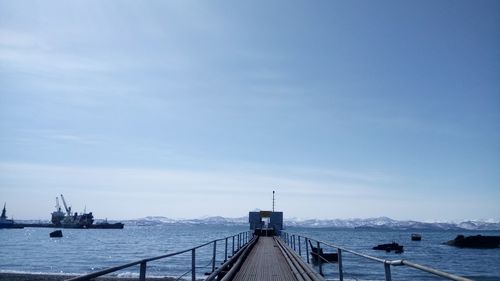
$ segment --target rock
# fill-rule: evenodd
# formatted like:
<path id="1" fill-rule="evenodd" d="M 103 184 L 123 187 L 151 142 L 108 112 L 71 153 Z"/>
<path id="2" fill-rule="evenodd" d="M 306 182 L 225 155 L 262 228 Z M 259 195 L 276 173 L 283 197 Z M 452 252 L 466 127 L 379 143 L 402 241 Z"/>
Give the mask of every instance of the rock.
<path id="1" fill-rule="evenodd" d="M 500 236 L 484 236 L 480 235 L 472 236 L 457 235 L 457 237 L 453 240 L 448 241 L 446 244 L 457 247 L 464 248 L 498 248 L 500 245 Z"/>
<path id="2" fill-rule="evenodd" d="M 52 232 L 48 235 L 52 238 L 59 238 L 63 237 L 62 231 L 61 230 L 57 230 Z"/>

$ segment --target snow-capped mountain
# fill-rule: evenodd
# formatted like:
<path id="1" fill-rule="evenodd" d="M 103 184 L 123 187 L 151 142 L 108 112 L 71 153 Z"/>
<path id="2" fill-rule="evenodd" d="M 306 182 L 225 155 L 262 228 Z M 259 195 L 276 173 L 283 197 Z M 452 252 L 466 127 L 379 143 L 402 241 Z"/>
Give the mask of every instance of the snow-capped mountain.
<path id="1" fill-rule="evenodd" d="M 452 222 L 422 222 L 410 220 L 396 220 L 386 217 L 379 217 L 363 219 L 358 218 L 350 219 L 309 219 L 289 218 L 284 221 L 285 227 L 314 227 L 319 228 L 323 227 L 352 229 L 356 228 L 393 229 L 425 229 L 448 230 L 500 230 L 500 222 L 491 220 L 485 221 L 476 220 L 472 221 Z M 197 224 L 204 225 L 248 225 L 248 217 L 227 218 L 220 216 L 211 216 L 194 219 L 175 219 L 159 216 L 149 216 L 144 218 L 134 220 L 126 221 L 125 224 L 141 225 L 176 224 L 193 225 Z"/>

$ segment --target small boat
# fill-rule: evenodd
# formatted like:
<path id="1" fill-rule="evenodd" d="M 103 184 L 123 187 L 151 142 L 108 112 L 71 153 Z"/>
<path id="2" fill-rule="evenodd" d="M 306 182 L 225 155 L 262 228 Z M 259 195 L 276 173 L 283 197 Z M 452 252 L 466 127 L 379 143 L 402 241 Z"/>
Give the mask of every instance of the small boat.
<path id="1" fill-rule="evenodd" d="M 6 213 L 6 203 L 4 203 L 4 205 L 0 218 L 0 228 L 8 228 L 12 229 L 14 228 L 18 229 L 23 228 L 23 226 L 15 223 L 13 219 L 8 219 Z"/>
<path id="2" fill-rule="evenodd" d="M 321 249 L 320 247 L 318 252 L 318 248 L 313 246 L 310 240 L 309 241 L 308 241 L 310 245 L 311 249 L 310 255 L 311 253 L 313 263 L 315 263 L 322 262 L 320 263 L 329 262 L 338 262 L 338 254 L 336 253 L 324 253 L 322 247 Z M 319 253 L 319 257 L 318 259 L 318 255 Z"/>
<path id="3" fill-rule="evenodd" d="M 384 251 L 389 252 L 393 251 L 396 253 L 401 253 L 405 250 L 403 250 L 403 245 L 399 245 L 398 243 L 392 242 L 393 243 L 385 244 L 381 244 L 376 246 L 371 249 L 376 250 L 386 250 Z"/>
<path id="4" fill-rule="evenodd" d="M 415 234 L 411 234 L 411 240 L 414 241 L 421 241 L 422 237 L 420 234 L 417 234 L 413 233 Z"/>

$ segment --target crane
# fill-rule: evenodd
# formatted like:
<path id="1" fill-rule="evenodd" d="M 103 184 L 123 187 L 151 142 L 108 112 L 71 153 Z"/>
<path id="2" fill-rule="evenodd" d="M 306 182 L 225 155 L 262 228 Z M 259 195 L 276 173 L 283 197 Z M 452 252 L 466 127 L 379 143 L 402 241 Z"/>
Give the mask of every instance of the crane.
<path id="1" fill-rule="evenodd" d="M 61 193 L 61 198 L 66 211 L 68 216 L 71 216 L 71 207 L 68 207 L 66 203 L 63 195 Z"/>

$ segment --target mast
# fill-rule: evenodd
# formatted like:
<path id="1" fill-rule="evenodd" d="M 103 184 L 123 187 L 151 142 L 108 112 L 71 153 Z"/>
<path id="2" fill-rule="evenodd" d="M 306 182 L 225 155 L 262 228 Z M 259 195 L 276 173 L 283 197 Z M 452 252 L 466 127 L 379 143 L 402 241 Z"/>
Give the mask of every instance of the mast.
<path id="1" fill-rule="evenodd" d="M 59 203 L 59 199 L 60 198 L 56 197 L 56 206 L 55 206 L 57 211 L 61 211 L 61 208 Z"/>
<path id="2" fill-rule="evenodd" d="M 7 218 L 6 215 L 6 203 L 5 201 L 4 206 L 2 211 L 1 218 L 2 218 L 6 219 Z"/>
<path id="3" fill-rule="evenodd" d="M 272 207 L 272 212 L 274 212 L 275 208 L 275 192 L 273 189 Z"/>

